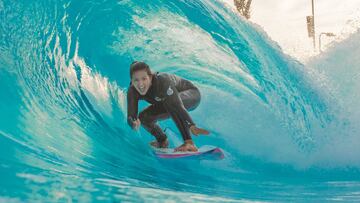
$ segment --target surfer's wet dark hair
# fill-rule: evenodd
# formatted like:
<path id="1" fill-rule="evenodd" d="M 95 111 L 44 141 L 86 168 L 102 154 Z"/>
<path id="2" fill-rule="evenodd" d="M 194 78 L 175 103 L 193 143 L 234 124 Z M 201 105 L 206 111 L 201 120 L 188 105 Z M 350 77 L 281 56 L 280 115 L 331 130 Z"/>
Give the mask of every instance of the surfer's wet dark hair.
<path id="1" fill-rule="evenodd" d="M 131 79 L 133 75 L 136 71 L 140 71 L 142 70 L 146 71 L 146 72 L 149 76 L 153 74 L 152 73 L 149 66 L 144 62 L 139 61 L 135 61 L 131 63 L 130 68 L 130 77 Z"/>

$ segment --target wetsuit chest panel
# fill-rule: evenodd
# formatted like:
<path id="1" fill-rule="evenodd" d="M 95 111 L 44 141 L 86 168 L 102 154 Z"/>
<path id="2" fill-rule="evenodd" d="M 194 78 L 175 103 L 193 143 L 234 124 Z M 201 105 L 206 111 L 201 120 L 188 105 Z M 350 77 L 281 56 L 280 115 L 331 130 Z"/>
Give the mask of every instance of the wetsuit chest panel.
<path id="1" fill-rule="evenodd" d="M 159 81 L 157 73 L 156 75 L 154 75 L 152 82 L 152 86 L 150 88 L 148 92 L 144 97 L 143 95 L 143 99 L 152 104 L 154 104 L 158 103 L 163 102 L 163 95 L 161 93 L 161 87 L 158 87 L 162 84 L 159 84 Z"/>

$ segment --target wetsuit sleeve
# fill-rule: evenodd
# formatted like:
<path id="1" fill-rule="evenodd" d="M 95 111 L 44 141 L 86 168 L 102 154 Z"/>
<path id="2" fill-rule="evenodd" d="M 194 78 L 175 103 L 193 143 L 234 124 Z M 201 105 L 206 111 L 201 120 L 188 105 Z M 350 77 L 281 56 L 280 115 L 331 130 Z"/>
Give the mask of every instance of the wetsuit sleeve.
<path id="1" fill-rule="evenodd" d="M 134 122 L 137 118 L 138 110 L 138 102 L 139 98 L 135 91 L 134 87 L 130 86 L 127 93 L 127 120 L 128 124 L 131 128 L 135 127 L 133 125 L 133 120 Z"/>
<path id="2" fill-rule="evenodd" d="M 163 82 L 162 84 L 163 90 L 162 90 L 165 96 L 165 99 L 163 103 L 165 108 L 167 109 L 170 114 L 174 114 L 184 122 L 185 122 L 188 127 L 195 125 L 195 124 L 184 106 L 182 101 L 179 95 L 178 91 L 175 86 L 169 78 L 166 78 Z"/>

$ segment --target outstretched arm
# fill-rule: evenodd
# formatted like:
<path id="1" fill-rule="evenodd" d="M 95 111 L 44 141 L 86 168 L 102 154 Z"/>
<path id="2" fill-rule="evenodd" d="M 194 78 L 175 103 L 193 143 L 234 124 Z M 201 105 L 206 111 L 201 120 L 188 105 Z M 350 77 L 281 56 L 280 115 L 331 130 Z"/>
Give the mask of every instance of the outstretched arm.
<path id="1" fill-rule="evenodd" d="M 163 91 L 166 91 L 166 94 L 164 102 L 164 106 L 168 111 L 171 114 L 175 115 L 180 119 L 185 122 L 188 128 L 191 126 L 195 125 L 195 124 L 188 112 L 184 106 L 184 105 L 177 90 L 173 85 L 169 85 L 167 89 Z"/>
<path id="2" fill-rule="evenodd" d="M 165 108 L 169 111 L 170 115 L 171 113 L 175 119 L 178 119 L 185 122 L 187 126 L 183 126 L 189 128 L 192 134 L 197 135 L 195 136 L 202 134 L 206 135 L 210 133 L 207 130 L 196 127 L 195 123 L 194 122 L 188 112 L 184 106 L 182 101 L 177 90 L 174 85 L 167 83 L 168 88 L 166 90 L 166 95 L 164 103 Z"/>

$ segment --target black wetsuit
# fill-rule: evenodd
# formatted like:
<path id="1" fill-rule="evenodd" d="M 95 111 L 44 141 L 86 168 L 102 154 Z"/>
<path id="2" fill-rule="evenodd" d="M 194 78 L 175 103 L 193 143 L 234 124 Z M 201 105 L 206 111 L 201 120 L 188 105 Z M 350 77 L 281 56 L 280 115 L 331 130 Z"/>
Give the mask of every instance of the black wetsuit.
<path id="1" fill-rule="evenodd" d="M 159 120 L 163 120 L 171 117 L 175 123 L 182 135 L 184 140 L 191 139 L 189 128 L 191 125 L 195 125 L 187 111 L 195 109 L 199 105 L 201 97 L 198 88 L 196 87 L 189 81 L 172 74 L 162 73 L 153 74 L 151 85 L 146 95 L 140 95 L 132 84 L 130 86 L 127 93 L 128 115 L 128 124 L 133 128 L 133 121 L 139 118 L 144 128 L 154 136 L 159 143 L 167 139 L 165 134 L 156 122 Z M 152 104 L 146 108 L 138 115 L 138 100 L 145 100 Z"/>

